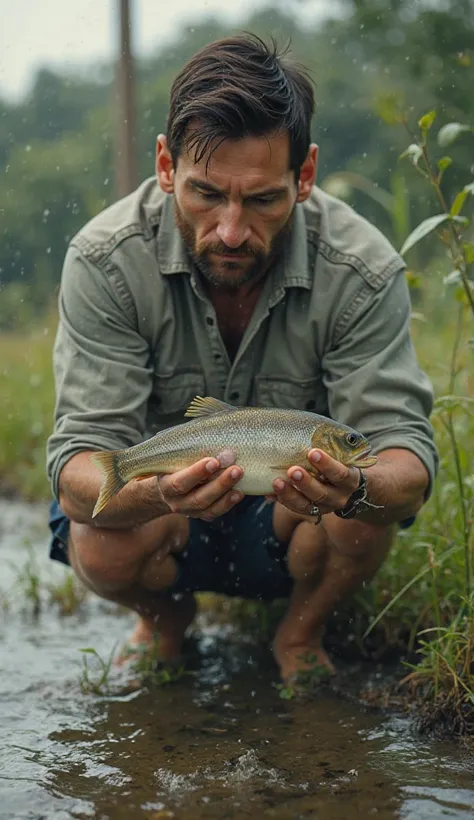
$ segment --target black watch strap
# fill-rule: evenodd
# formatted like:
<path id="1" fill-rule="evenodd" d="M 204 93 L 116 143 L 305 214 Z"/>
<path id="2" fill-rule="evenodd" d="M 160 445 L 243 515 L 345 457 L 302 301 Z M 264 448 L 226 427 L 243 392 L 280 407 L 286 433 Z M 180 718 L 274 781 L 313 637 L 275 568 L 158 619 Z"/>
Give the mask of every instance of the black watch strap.
<path id="1" fill-rule="evenodd" d="M 360 479 L 358 488 L 353 492 L 345 506 L 342 509 L 334 511 L 335 515 L 343 519 L 350 519 L 367 510 L 376 506 L 366 502 L 367 494 L 367 484 L 365 475 L 359 467 Z"/>

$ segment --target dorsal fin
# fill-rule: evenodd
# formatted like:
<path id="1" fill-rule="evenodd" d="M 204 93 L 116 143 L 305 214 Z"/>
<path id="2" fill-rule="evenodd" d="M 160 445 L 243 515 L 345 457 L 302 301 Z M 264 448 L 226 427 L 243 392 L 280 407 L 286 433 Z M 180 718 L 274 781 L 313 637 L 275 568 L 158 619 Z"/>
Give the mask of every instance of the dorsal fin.
<path id="1" fill-rule="evenodd" d="M 206 397 L 196 396 L 190 404 L 185 414 L 186 417 L 199 417 L 212 415 L 218 412 L 229 411 L 235 409 L 233 406 L 215 398 L 211 397 Z"/>

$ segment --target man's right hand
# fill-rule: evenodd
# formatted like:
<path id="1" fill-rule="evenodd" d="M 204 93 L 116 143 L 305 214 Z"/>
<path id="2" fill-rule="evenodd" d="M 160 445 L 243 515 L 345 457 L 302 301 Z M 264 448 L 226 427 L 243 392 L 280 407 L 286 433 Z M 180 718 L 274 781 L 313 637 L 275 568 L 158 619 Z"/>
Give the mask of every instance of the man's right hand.
<path id="1" fill-rule="evenodd" d="M 242 478 L 243 472 L 242 468 L 234 464 L 235 454 L 232 450 L 224 450 L 215 458 L 204 458 L 189 467 L 171 474 L 158 476 L 158 485 L 164 502 L 169 508 L 170 512 L 182 514 L 188 517 L 211 521 L 227 512 L 245 496 L 241 491 L 233 489 L 234 485 Z"/>

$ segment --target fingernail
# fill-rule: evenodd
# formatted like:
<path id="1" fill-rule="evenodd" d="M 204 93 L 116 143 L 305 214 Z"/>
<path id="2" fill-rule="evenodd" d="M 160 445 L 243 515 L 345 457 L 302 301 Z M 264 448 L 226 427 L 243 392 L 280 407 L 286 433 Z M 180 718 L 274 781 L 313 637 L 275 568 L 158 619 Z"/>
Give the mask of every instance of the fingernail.
<path id="1" fill-rule="evenodd" d="M 281 479 L 276 479 L 274 482 L 274 488 L 279 492 L 283 491 L 285 487 L 285 482 Z"/>
<path id="2" fill-rule="evenodd" d="M 230 499 L 232 503 L 235 503 L 242 499 L 242 494 L 238 492 L 234 492 L 230 495 Z"/>
<path id="3" fill-rule="evenodd" d="M 303 477 L 303 475 L 301 471 L 299 470 L 297 470 L 293 472 L 291 478 L 295 480 L 296 481 L 300 481 Z"/>
<path id="4" fill-rule="evenodd" d="M 218 461 L 214 460 L 209 460 L 206 464 L 206 470 L 210 473 L 212 473 L 216 471 L 219 467 L 220 466 Z"/>
<path id="5" fill-rule="evenodd" d="M 319 462 L 321 458 L 321 453 L 317 450 L 310 453 L 310 460 L 315 463 L 317 463 Z"/>
<path id="6" fill-rule="evenodd" d="M 234 479 L 240 478 L 242 474 L 242 472 L 239 468 L 235 468 L 231 470 L 231 478 Z"/>

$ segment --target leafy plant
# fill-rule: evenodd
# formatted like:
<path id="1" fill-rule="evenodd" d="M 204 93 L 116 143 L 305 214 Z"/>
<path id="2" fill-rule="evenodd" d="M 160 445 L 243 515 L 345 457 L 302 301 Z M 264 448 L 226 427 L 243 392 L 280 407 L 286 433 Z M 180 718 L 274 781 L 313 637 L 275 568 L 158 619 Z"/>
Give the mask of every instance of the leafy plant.
<path id="1" fill-rule="evenodd" d="M 453 293 L 458 304 L 456 325 L 452 346 L 446 362 L 447 392 L 436 399 L 432 420 L 439 438 L 443 432 L 449 443 L 449 455 L 441 469 L 452 465 L 453 481 L 447 486 L 435 489 L 438 519 L 424 544 L 427 551 L 427 562 L 384 607 L 366 631 L 365 636 L 381 621 L 402 596 L 426 577 L 430 589 L 432 626 L 423 628 L 417 634 L 420 662 L 410 665 L 411 671 L 404 681 L 422 689 L 424 698 L 435 703 L 438 717 L 449 721 L 459 732 L 471 730 L 474 725 L 474 674 L 473 651 L 474 619 L 473 554 L 474 478 L 472 474 L 472 454 L 462 443 L 472 426 L 474 403 L 472 397 L 458 392 L 458 385 L 464 369 L 461 360 L 465 361 L 463 346 L 468 321 L 471 328 L 474 317 L 474 245 L 472 241 L 472 218 L 461 214 L 474 192 L 474 181 L 467 181 L 448 201 L 443 190 L 443 177 L 453 164 L 453 158 L 447 154 L 435 161 L 432 157 L 430 138 L 437 114 L 433 109 L 419 119 L 417 133 L 411 130 L 407 115 L 394 100 L 379 111 L 388 123 L 398 122 L 406 128 L 411 140 L 400 159 L 408 159 L 432 190 L 440 212 L 423 220 L 404 241 L 400 251 L 403 256 L 433 232 L 445 248 L 445 256 L 450 261 L 451 272 L 443 278 L 444 289 Z M 452 599 L 446 619 L 445 576 L 446 568 L 461 556 L 463 560 L 464 591 L 460 589 L 454 614 Z M 445 150 L 462 136 L 472 134 L 474 128 L 452 121 L 441 128 L 437 136 L 437 145 Z M 450 514 L 451 525 L 443 529 L 443 518 L 447 520 L 446 511 L 442 506 L 441 494 L 452 486 L 456 494 L 450 496 L 455 510 Z"/>

